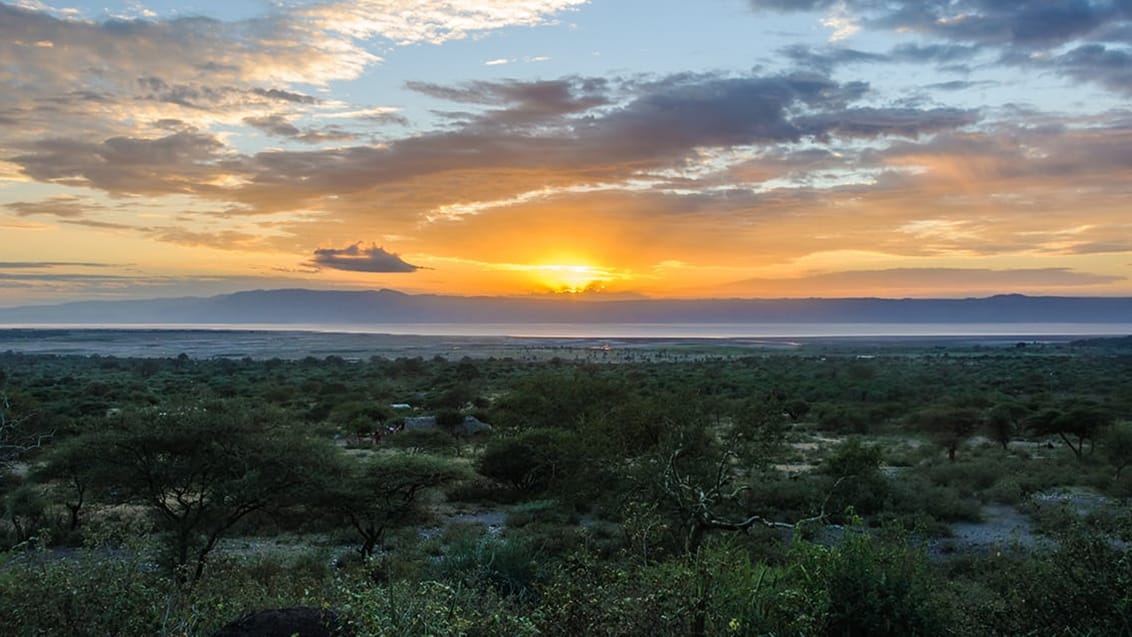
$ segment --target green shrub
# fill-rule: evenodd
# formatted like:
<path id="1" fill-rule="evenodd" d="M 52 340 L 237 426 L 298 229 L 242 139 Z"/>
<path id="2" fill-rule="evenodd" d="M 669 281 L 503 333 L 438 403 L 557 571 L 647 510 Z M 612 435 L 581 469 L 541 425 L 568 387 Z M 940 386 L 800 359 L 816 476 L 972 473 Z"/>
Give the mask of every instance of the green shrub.
<path id="1" fill-rule="evenodd" d="M 456 543 L 450 547 L 440 564 L 440 572 L 448 579 L 474 587 L 488 587 L 505 596 L 513 596 L 519 599 L 527 599 L 535 596 L 535 585 L 540 577 L 536 553 L 530 543 L 520 540 L 487 536 L 481 536 Z"/>
<path id="2" fill-rule="evenodd" d="M 882 541 L 860 531 L 850 531 L 839 545 L 829 547 L 798 543 L 789 571 L 788 585 L 782 594 L 796 599 L 796 606 L 790 609 L 791 616 L 811 619 L 812 626 L 800 627 L 805 634 L 872 637 L 917 635 L 922 636 L 948 634 L 949 618 L 937 591 L 938 585 L 922 552 L 897 542 Z M 788 624 L 789 616 L 779 621 Z"/>

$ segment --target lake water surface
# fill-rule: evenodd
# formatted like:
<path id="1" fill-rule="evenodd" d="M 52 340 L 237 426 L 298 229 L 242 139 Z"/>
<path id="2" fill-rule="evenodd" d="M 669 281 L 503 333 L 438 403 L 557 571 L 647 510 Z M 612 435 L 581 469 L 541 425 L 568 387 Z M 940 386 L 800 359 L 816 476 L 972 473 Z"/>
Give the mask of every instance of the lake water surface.
<path id="1" fill-rule="evenodd" d="M 1132 334 L 1132 324 L 985 323 L 973 324 L 880 323 L 846 324 L 451 324 L 373 325 L 246 325 L 220 324 L 198 325 L 120 325 L 92 327 L 68 325 L 0 325 L 0 352 L 151 357 L 172 357 L 184 353 L 195 358 L 290 358 L 337 356 L 358 360 L 374 356 L 511 357 L 525 359 L 557 357 L 591 360 L 629 359 L 642 350 L 667 350 L 684 358 L 725 353 L 738 354 L 749 348 L 789 349 L 807 345 L 867 344 L 871 343 L 916 346 L 955 345 L 1009 346 L 1019 343 L 1061 343 L 1090 336 L 1120 336 Z"/>

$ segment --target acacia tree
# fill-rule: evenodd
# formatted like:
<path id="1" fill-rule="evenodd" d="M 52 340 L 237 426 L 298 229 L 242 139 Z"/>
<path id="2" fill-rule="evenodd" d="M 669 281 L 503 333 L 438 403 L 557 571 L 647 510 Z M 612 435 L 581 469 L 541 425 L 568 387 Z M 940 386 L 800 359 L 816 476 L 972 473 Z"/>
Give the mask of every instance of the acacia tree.
<path id="1" fill-rule="evenodd" d="M 410 522 L 420 511 L 420 497 L 426 490 L 450 484 L 467 477 L 468 471 L 446 459 L 420 454 L 403 454 L 397 453 L 354 461 L 335 480 L 336 484 L 327 495 L 324 504 L 347 520 L 360 538 L 359 552 L 368 558 L 381 545 L 387 531 Z"/>
<path id="2" fill-rule="evenodd" d="M 978 410 L 972 408 L 958 407 L 933 407 L 917 413 L 913 417 L 914 423 L 940 443 L 947 451 L 949 460 L 954 462 L 958 448 L 965 440 L 973 434 L 981 421 L 981 415 Z"/>
<path id="3" fill-rule="evenodd" d="M 573 432 L 548 428 L 539 428 L 521 432 L 512 436 L 495 439 L 489 442 L 478 463 L 478 470 L 482 475 L 507 485 L 527 495 L 533 495 L 554 487 L 560 479 L 578 470 L 580 462 L 578 438 Z"/>
<path id="4" fill-rule="evenodd" d="M 996 405 L 989 410 L 986 420 L 986 429 L 991 438 L 1000 444 L 1003 450 L 1007 450 L 1010 442 L 1016 434 L 1028 411 L 1025 406 L 1015 402 L 1003 402 Z"/>
<path id="5" fill-rule="evenodd" d="M 208 408 L 190 407 L 164 412 L 128 412 L 104 431 L 89 434 L 84 441 L 98 467 L 90 474 L 96 484 L 114 499 L 140 503 L 153 510 L 159 526 L 167 535 L 167 561 L 182 581 L 200 579 L 209 555 L 223 535 L 250 513 L 285 505 L 298 490 L 313 483 L 319 469 L 328 464 L 335 450 L 302 434 L 272 412 L 252 411 L 222 404 Z"/>
<path id="6" fill-rule="evenodd" d="M 69 529 L 73 531 L 79 528 L 82 508 L 86 502 L 91 482 L 96 471 L 103 467 L 98 461 L 92 462 L 92 449 L 87 445 L 88 441 L 81 436 L 66 439 L 48 447 L 44 461 L 33 473 L 33 478 L 39 483 L 55 483 L 57 494 L 61 493 L 63 503 L 69 514 Z"/>
<path id="7" fill-rule="evenodd" d="M 1056 434 L 1070 449 L 1079 461 L 1085 454 L 1085 446 L 1088 442 L 1090 454 L 1093 449 L 1093 440 L 1112 423 L 1113 417 L 1111 413 L 1099 405 L 1087 404 L 1069 404 L 1060 409 L 1056 408 L 1047 409 L 1032 417 L 1029 422 L 1030 428 L 1036 433 L 1043 435 Z"/>

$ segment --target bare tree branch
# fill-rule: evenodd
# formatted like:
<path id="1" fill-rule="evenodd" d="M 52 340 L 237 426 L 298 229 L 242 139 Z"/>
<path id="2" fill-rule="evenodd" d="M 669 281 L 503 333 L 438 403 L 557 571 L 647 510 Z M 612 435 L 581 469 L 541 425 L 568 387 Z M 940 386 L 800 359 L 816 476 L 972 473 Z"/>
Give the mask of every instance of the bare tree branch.
<path id="1" fill-rule="evenodd" d="M 24 454 L 34 449 L 38 449 L 48 440 L 53 437 L 54 432 L 36 432 L 30 433 L 22 432 L 20 428 L 28 416 L 16 419 L 11 416 L 11 406 L 10 399 L 6 391 L 0 388 L 0 468 L 5 468 Z"/>
<path id="2" fill-rule="evenodd" d="M 678 449 L 669 456 L 662 480 L 662 488 L 684 517 L 689 528 L 685 547 L 691 552 L 696 551 L 706 531 L 719 530 L 748 533 L 754 527 L 792 530 L 811 524 L 824 522 L 828 517 L 827 508 L 833 494 L 848 476 L 838 478 L 828 492 L 817 514 L 791 522 L 776 521 L 759 514 L 753 514 L 737 519 L 726 517 L 718 513 L 718 509 L 724 502 L 733 502 L 750 487 L 743 485 L 724 493 L 735 476 L 730 470 L 731 452 L 724 452 L 716 471 L 714 483 L 706 488 L 695 484 L 690 477 L 681 473 L 677 465 L 683 450 Z"/>

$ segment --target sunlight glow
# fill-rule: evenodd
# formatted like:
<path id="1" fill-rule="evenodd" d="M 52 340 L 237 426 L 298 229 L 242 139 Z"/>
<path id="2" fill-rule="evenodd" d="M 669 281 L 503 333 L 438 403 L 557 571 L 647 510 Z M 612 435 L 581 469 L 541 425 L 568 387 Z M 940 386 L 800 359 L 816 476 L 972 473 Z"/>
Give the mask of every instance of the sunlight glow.
<path id="1" fill-rule="evenodd" d="M 565 294 L 576 294 L 600 291 L 615 278 L 614 273 L 607 269 L 594 266 L 574 264 L 548 264 L 533 266 L 532 271 L 538 283 L 556 293 Z"/>

